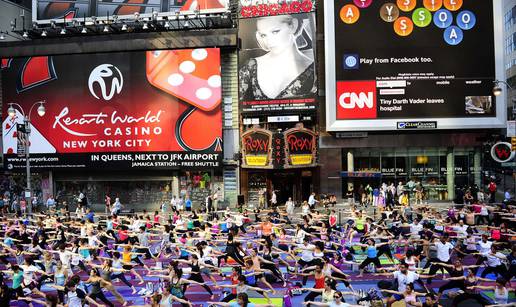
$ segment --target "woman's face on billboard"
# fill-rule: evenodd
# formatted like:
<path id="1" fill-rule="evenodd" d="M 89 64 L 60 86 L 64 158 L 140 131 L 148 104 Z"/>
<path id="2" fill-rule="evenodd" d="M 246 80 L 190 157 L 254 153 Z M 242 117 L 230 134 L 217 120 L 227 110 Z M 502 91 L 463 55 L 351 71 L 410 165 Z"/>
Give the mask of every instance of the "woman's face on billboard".
<path id="1" fill-rule="evenodd" d="M 263 49 L 272 53 L 279 54 L 294 43 L 295 20 L 284 16 L 276 16 L 270 17 L 262 18 L 257 21 L 257 38 L 260 44 Z"/>

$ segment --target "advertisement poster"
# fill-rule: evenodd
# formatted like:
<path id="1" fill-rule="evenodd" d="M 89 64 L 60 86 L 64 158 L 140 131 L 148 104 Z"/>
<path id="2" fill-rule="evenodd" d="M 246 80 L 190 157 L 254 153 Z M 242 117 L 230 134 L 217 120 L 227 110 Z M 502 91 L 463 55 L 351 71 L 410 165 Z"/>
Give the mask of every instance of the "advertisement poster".
<path id="1" fill-rule="evenodd" d="M 131 169 L 136 168 L 159 168 L 218 167 L 222 158 L 222 135 L 220 53 L 218 48 L 74 55 L 2 59 L 3 101 L 15 102 L 16 115 L 12 117 L 8 115 L 9 104 L 3 103 L 2 118 L 4 165 L 8 169 L 24 168 L 26 158 L 18 156 L 18 137 L 17 124 L 23 123 L 23 113 L 31 116 L 30 150 L 31 166 L 43 168 L 65 168 L 74 167 Z M 36 110 L 42 103 L 47 111 L 42 117 Z"/>
<path id="2" fill-rule="evenodd" d="M 503 126 L 505 113 L 503 100 L 492 95 L 493 83 L 502 72 L 495 59 L 501 54 L 503 44 L 496 44 L 495 27 L 501 25 L 501 18 L 495 19 L 500 8 L 500 1 L 430 1 L 410 0 L 388 1 L 350 1 L 332 2 L 325 10 L 327 89 L 327 126 L 329 131 L 410 129 L 413 122 L 419 129 L 494 128 Z"/>
<path id="3" fill-rule="evenodd" d="M 80 18 L 97 16 L 97 17 L 117 15 L 122 18 L 125 16 L 132 18 L 134 13 L 147 14 L 154 12 L 193 12 L 198 10 L 201 13 L 205 13 L 226 12 L 228 5 L 228 1 L 224 0 L 149 0 L 145 1 L 137 0 L 106 1 L 98 0 L 38 0 L 33 2 L 33 21 L 47 21 L 66 18 L 68 20 L 75 18 Z"/>
<path id="4" fill-rule="evenodd" d="M 240 108 L 242 113 L 266 112 L 270 113 L 286 111 L 316 111 L 315 99 L 317 84 L 315 58 L 315 13 L 302 13 L 296 14 L 281 15 L 253 18 L 239 19 L 239 36 L 242 41 L 242 47 L 239 53 L 239 90 Z"/>

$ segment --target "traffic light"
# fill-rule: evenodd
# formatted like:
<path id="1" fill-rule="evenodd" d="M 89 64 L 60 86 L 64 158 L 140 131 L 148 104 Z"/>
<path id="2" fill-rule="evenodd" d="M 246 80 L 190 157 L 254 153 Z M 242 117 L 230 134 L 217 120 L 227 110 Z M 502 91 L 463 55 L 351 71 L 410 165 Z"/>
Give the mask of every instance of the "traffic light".
<path id="1" fill-rule="evenodd" d="M 516 151 L 516 137 L 512 137 L 511 140 L 511 146 L 512 144 L 511 149 L 512 151 Z"/>

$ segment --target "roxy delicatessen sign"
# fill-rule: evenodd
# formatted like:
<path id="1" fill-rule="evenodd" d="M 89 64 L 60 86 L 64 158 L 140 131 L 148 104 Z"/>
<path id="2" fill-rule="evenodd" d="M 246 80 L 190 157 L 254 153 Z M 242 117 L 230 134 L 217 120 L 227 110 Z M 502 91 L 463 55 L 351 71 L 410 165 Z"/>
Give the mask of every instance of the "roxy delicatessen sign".
<path id="1" fill-rule="evenodd" d="M 206 158 L 203 162 L 221 162 L 222 136 L 220 62 L 220 49 L 212 48 L 82 55 L 74 55 L 8 59 L 2 61 L 3 87 L 4 101 L 18 102 L 26 113 L 34 101 L 45 100 L 46 113 L 42 118 L 32 113 L 31 154 L 43 154 L 48 162 L 59 156 L 61 161 L 69 161 L 64 154 L 79 154 L 77 163 L 91 166 L 95 161 L 99 164 L 126 160 L 128 167 L 151 167 L 212 166 L 216 165 L 194 165 L 196 161 Z M 3 114 L 4 155 L 16 154 L 16 124 L 24 120 L 20 111 L 13 117 L 7 116 L 7 107 L 4 103 Z M 160 159 L 143 159 L 137 153 L 150 153 L 159 154 Z M 97 153 L 128 153 L 124 158 L 116 159 Z M 154 162 L 162 163 L 154 166 Z"/>
<path id="2" fill-rule="evenodd" d="M 242 167 L 246 168 L 277 169 L 307 167 L 312 167 L 317 165 L 317 135 L 314 131 L 304 128 L 300 123 L 294 128 L 281 132 L 272 132 L 268 130 L 255 127 L 246 131 L 242 135 L 242 154 L 243 156 Z"/>
<path id="3" fill-rule="evenodd" d="M 315 11 L 315 7 L 316 2 L 311 0 L 289 0 L 285 1 L 269 0 L 262 1 L 260 0 L 240 0 L 240 18 L 264 17 L 268 16 L 285 15 L 304 13 L 307 13 Z"/>

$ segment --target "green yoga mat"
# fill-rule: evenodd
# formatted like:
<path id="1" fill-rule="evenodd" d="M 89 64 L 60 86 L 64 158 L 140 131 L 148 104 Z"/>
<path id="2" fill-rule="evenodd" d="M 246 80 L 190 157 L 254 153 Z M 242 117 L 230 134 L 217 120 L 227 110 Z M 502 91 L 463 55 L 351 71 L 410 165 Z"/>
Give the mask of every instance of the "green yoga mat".
<path id="1" fill-rule="evenodd" d="M 483 294 L 491 299 L 494 299 L 494 292 L 492 291 L 483 291 L 482 294 Z M 516 298 L 516 294 L 512 291 L 510 291 L 509 294 L 509 301 L 515 300 Z"/>
<path id="2" fill-rule="evenodd" d="M 383 265 L 392 265 L 391 261 L 386 257 L 382 256 L 380 258 L 380 263 Z M 359 263 L 360 263 L 368 257 L 365 255 L 355 255 L 355 261 Z M 394 259 L 396 265 L 397 262 L 398 263 L 397 259 Z"/>

